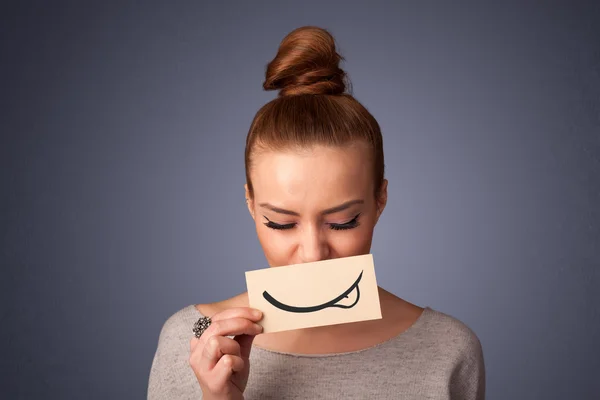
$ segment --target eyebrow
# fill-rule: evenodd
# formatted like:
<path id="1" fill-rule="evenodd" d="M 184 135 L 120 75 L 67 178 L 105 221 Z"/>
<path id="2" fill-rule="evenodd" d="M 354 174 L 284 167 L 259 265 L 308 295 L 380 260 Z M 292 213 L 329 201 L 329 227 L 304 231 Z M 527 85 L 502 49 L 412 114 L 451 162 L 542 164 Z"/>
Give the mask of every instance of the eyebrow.
<path id="1" fill-rule="evenodd" d="M 358 200 L 351 200 L 334 207 L 325 210 L 321 212 L 322 215 L 326 215 L 331 214 L 348 209 L 350 206 L 357 204 L 363 204 L 365 201 L 357 199 Z M 259 206 L 266 208 L 276 213 L 295 216 L 299 216 L 300 215 L 296 212 L 276 207 L 268 203 L 260 203 Z"/>

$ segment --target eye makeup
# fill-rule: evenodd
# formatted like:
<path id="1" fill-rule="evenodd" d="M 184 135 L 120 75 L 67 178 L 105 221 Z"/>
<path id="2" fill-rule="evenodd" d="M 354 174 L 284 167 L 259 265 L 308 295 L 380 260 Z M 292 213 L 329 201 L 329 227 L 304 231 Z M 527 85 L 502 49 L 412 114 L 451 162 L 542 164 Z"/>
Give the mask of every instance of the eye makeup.
<path id="1" fill-rule="evenodd" d="M 266 216 L 262 216 L 269 222 L 264 223 L 264 225 L 272 229 L 279 230 L 283 230 L 290 229 L 294 227 L 295 223 L 285 224 L 278 224 L 269 220 Z"/>
<path id="2" fill-rule="evenodd" d="M 341 224 L 329 223 L 330 229 L 335 230 L 346 230 L 356 228 L 359 224 L 358 219 L 361 214 L 359 212 L 356 216 L 349 221 Z M 283 224 L 278 224 L 274 222 L 269 220 L 266 216 L 262 216 L 268 221 L 263 224 L 271 229 L 280 230 L 285 230 L 293 228 L 296 224 L 295 223 Z"/>
<path id="3" fill-rule="evenodd" d="M 331 223 L 329 224 L 331 229 L 336 230 L 344 230 L 356 228 L 359 225 L 358 220 L 360 213 L 358 213 L 354 218 L 347 222 L 342 224 L 335 224 Z"/>

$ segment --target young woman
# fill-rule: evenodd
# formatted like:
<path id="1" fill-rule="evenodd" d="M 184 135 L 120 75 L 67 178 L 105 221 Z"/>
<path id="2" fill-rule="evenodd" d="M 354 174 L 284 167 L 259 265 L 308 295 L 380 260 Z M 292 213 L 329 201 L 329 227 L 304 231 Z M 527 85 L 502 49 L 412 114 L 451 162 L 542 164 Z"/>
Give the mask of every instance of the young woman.
<path id="1" fill-rule="evenodd" d="M 215 303 L 191 305 L 173 314 L 162 327 L 149 379 L 148 399 L 458 399 L 465 400 L 484 399 L 485 373 L 481 344 L 474 332 L 461 321 L 428 307 L 422 308 L 379 288 L 382 319 L 265 334 L 261 334 L 260 311 L 249 309 L 247 292 Z M 387 181 L 384 177 L 384 157 L 380 127 L 372 115 L 346 91 L 346 75 L 339 67 L 341 56 L 336 52 L 334 39 L 327 31 L 316 27 L 301 27 L 285 37 L 274 60 L 267 67 L 264 90 L 279 90 L 279 96 L 261 108 L 251 124 L 246 143 L 246 201 L 269 266 L 276 267 L 369 253 L 374 229 L 387 203 Z"/>

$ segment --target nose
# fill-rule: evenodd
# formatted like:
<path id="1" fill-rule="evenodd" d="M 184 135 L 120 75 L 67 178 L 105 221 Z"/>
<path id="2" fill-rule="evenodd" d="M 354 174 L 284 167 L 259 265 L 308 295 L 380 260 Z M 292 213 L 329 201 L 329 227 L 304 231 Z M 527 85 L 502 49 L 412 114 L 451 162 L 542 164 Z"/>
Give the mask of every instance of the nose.
<path id="1" fill-rule="evenodd" d="M 329 246 L 322 232 L 317 228 L 312 226 L 302 230 L 299 240 L 301 240 L 298 247 L 299 257 L 302 263 L 313 262 L 324 260 L 329 257 Z"/>

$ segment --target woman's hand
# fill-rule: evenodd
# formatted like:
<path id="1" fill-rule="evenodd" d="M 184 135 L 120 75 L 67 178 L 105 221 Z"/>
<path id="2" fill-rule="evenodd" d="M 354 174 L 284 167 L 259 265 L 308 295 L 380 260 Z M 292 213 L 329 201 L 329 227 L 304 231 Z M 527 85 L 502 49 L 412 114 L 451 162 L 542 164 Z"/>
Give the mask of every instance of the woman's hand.
<path id="1" fill-rule="evenodd" d="M 246 307 L 232 308 L 220 312 L 211 317 L 211 324 L 198 339 L 194 337 L 190 341 L 191 352 L 189 363 L 192 368 L 199 383 L 205 400 L 238 400 L 243 399 L 243 393 L 247 384 L 249 373 L 249 357 L 253 340 L 256 335 L 262 332 L 262 327 L 256 323 L 262 318 L 262 313 L 258 310 Z M 235 336 L 233 340 L 226 336 Z"/>

